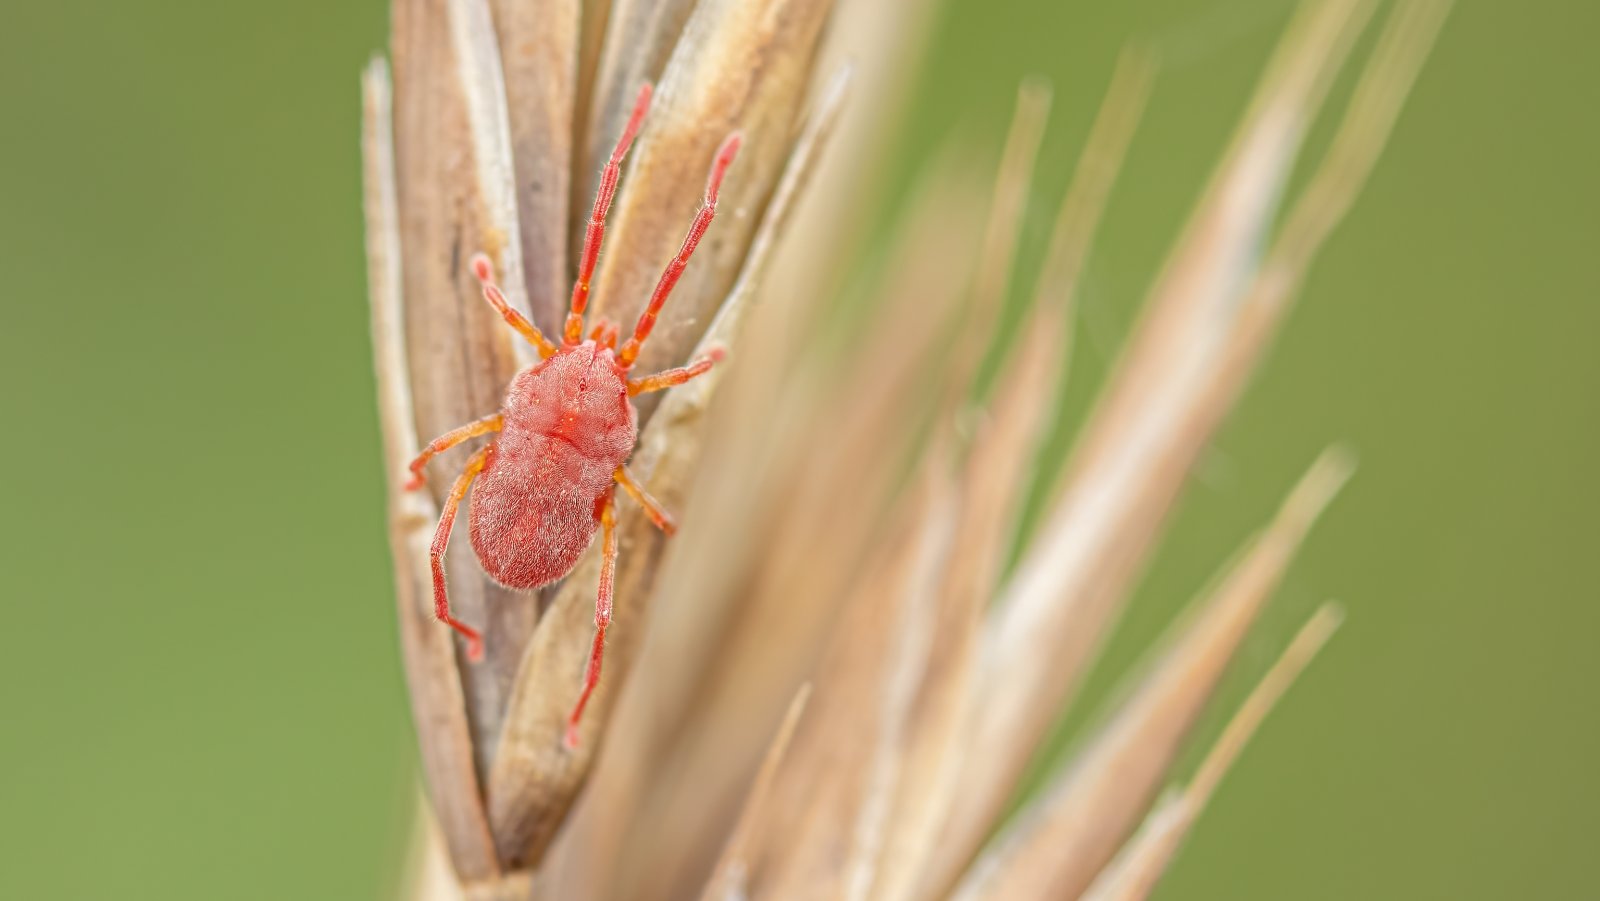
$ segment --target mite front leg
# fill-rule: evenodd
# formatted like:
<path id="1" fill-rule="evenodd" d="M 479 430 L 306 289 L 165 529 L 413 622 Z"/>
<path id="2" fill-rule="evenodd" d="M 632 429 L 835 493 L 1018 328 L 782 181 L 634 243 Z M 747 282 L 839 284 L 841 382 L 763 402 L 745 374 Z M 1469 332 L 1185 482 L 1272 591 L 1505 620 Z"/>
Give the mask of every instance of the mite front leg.
<path id="1" fill-rule="evenodd" d="M 569 717 L 565 737 L 565 744 L 570 749 L 576 749 L 579 740 L 578 727 L 585 708 L 599 680 L 607 630 L 612 616 L 617 547 L 615 528 L 615 503 L 613 490 L 608 489 L 602 503 L 600 518 L 603 533 L 602 560 L 595 614 L 595 635 L 581 693 Z"/>
<path id="2" fill-rule="evenodd" d="M 483 657 L 481 634 L 451 616 L 447 597 L 444 558 L 459 505 L 476 476 L 484 469 L 489 454 L 493 447 L 492 443 L 474 453 L 453 486 L 445 502 L 430 551 L 430 557 L 436 616 L 439 621 L 449 626 L 463 636 L 467 642 L 468 659 L 476 662 Z"/>
<path id="3" fill-rule="evenodd" d="M 620 484 L 632 499 L 642 507 L 652 522 L 668 536 L 675 534 L 676 526 L 673 518 L 669 512 L 635 480 L 625 466 L 619 466 L 614 475 L 615 481 Z"/>
<path id="4" fill-rule="evenodd" d="M 433 457 L 474 437 L 500 431 L 503 425 L 503 416 L 499 413 L 473 422 L 441 435 L 428 445 L 409 466 L 411 476 L 404 486 L 405 490 L 416 490 L 424 484 L 423 468 Z"/>
<path id="5" fill-rule="evenodd" d="M 630 379 L 627 384 L 627 392 L 630 397 L 661 390 L 680 385 L 710 370 L 714 364 L 723 361 L 726 352 L 720 347 L 715 347 L 704 356 L 688 366 L 670 369 L 648 376 L 636 379 Z"/>
<path id="6" fill-rule="evenodd" d="M 620 179 L 620 165 L 640 129 L 652 95 L 652 86 L 646 82 L 639 90 L 633 110 L 603 171 L 591 211 L 570 302 L 570 308 L 563 335 L 564 344 L 571 346 L 579 343 L 593 275 L 604 238 L 607 216 Z"/>
<path id="7" fill-rule="evenodd" d="M 633 336 L 624 343 L 618 352 L 618 361 L 626 369 L 633 365 L 644 343 L 652 332 L 662 307 L 686 268 L 688 262 L 710 225 L 715 215 L 721 183 L 741 144 L 741 136 L 735 132 L 725 139 L 713 162 L 701 207 L 692 224 L 676 257 L 669 262 L 637 322 Z"/>
<path id="8" fill-rule="evenodd" d="M 485 300 L 501 315 L 505 322 L 537 348 L 541 359 L 547 359 L 556 353 L 557 349 L 538 328 L 518 311 L 511 307 L 500 288 L 493 281 L 491 263 L 487 256 L 481 253 L 474 256 L 471 262 L 474 273 L 480 283 Z"/>

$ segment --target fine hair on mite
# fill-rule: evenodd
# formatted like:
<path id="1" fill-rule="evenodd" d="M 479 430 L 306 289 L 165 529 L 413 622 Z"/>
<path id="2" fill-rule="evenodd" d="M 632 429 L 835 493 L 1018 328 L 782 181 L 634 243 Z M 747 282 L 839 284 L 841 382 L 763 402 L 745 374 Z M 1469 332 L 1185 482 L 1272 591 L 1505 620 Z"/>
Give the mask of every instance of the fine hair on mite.
<path id="1" fill-rule="evenodd" d="M 468 532 L 477 559 L 489 577 L 512 589 L 533 589 L 567 576 L 599 530 L 602 535 L 602 563 L 595 610 L 595 636 L 580 692 L 568 718 L 564 742 L 576 748 L 582 713 L 599 680 L 607 629 L 611 621 L 616 562 L 615 493 L 619 485 L 666 535 L 676 531 L 672 516 L 634 479 L 625 465 L 637 439 L 637 414 L 632 397 L 676 386 L 704 373 L 723 357 L 719 348 L 688 365 L 637 378 L 629 373 L 661 310 L 714 217 L 720 185 L 739 148 L 740 134 L 729 134 L 713 158 L 702 203 L 676 256 L 667 264 L 630 337 L 621 343 L 618 325 L 600 319 L 586 335 L 584 313 L 605 230 L 605 219 L 620 180 L 621 162 L 643 123 L 653 92 L 648 83 L 641 86 L 631 114 L 604 169 L 591 212 L 560 344 L 555 344 L 510 304 L 494 281 L 491 261 L 480 253 L 471 262 L 484 297 L 508 325 L 537 349 L 540 361 L 518 372 L 511 380 L 500 411 L 447 432 L 428 444 L 409 466 L 408 491 L 423 486 L 425 465 L 436 455 L 476 437 L 493 436 L 467 462 L 445 499 L 430 553 L 436 617 L 465 638 L 469 660 L 482 659 L 481 634 L 450 615 L 443 560 L 460 503 L 471 488 Z"/>

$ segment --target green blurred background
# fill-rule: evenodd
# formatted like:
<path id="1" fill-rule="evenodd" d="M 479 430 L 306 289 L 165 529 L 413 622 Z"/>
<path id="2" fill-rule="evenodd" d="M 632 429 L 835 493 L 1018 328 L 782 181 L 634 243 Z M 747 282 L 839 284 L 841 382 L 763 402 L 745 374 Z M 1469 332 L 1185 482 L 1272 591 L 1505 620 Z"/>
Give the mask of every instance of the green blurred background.
<path id="1" fill-rule="evenodd" d="M 0 679 L 0 898 L 379 898 L 391 896 L 405 840 L 414 758 L 394 634 L 368 343 L 359 190 L 357 71 L 386 40 L 385 3 L 60 2 L 0 11 L 0 397 L 7 515 L 0 525 L 6 643 Z M 1600 7 L 1588 2 L 1462 0 L 1364 197 L 1325 251 L 1288 331 L 1204 466 L 1068 732 L 1330 440 L 1348 440 L 1363 458 L 1359 477 L 1326 517 L 1228 686 L 1228 707 L 1319 600 L 1343 599 L 1351 618 L 1227 779 L 1160 898 L 1600 897 L 1588 857 L 1600 835 L 1600 727 L 1597 723 L 1600 461 L 1600 176 Z M 1019 77 L 1042 72 L 1058 87 L 1041 196 L 1058 194 L 1120 46 L 1132 36 L 1154 40 L 1167 62 L 1088 276 L 1072 406 L 1081 410 L 1228 134 L 1292 5 L 1286 0 L 953 0 L 940 22 L 899 162 L 907 167 L 952 129 L 1001 130 Z M 1036 203 L 1026 236 L 1036 247 L 1048 225 L 1049 203 Z"/>

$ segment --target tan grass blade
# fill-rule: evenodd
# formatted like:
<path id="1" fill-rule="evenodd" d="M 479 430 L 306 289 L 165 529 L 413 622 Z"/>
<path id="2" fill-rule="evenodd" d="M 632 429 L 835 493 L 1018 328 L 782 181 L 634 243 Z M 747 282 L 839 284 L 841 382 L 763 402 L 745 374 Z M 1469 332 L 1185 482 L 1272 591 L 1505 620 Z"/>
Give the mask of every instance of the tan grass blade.
<path id="1" fill-rule="evenodd" d="M 1035 305 L 1021 332 L 1021 338 L 995 388 L 989 410 L 975 415 L 973 444 L 964 463 L 961 526 L 955 545 L 962 551 L 954 557 L 937 614 L 934 644 L 902 749 L 907 790 L 899 794 L 871 897 L 889 900 L 914 897 L 963 774 L 965 737 L 960 731 L 969 712 L 970 682 L 982 613 L 993 592 L 1001 561 L 1011 544 L 1037 444 L 1055 404 L 1055 392 L 1044 386 L 1057 386 L 1066 363 L 1073 294 L 1098 221 L 1147 96 L 1154 65 L 1144 53 L 1125 52 L 1089 136 L 1051 236 L 1046 261 L 1034 290 Z"/>
<path id="2" fill-rule="evenodd" d="M 1384 147 L 1406 99 L 1452 6 L 1451 0 L 1402 0 L 1389 18 L 1354 93 L 1328 151 L 1296 205 L 1288 213 L 1284 227 L 1262 267 L 1263 272 L 1249 303 L 1269 316 L 1285 306 L 1323 242 L 1348 211 Z"/>
<path id="3" fill-rule="evenodd" d="M 418 795 L 416 809 L 417 813 L 406 859 L 406 871 L 402 878 L 398 897 L 412 901 L 462 901 L 463 895 L 436 819 L 432 814 L 426 796 Z"/>
<path id="4" fill-rule="evenodd" d="M 591 91 L 582 120 L 576 120 L 578 163 L 570 234 L 582 235 L 588 199 L 593 197 L 605 158 L 627 117 L 640 83 L 658 81 L 698 0 L 611 0 L 597 52 Z"/>
<path id="5" fill-rule="evenodd" d="M 488 0 L 449 0 L 448 15 L 461 88 L 466 104 L 477 184 L 487 221 L 478 246 L 496 262 L 508 302 L 526 315 L 530 315 L 518 213 L 518 196 L 505 83 L 498 44 Z M 519 367 L 531 365 L 540 359 L 528 342 L 518 341 L 512 343 Z"/>
<path id="6" fill-rule="evenodd" d="M 933 505 L 920 524 L 922 534 L 911 569 L 899 587 L 900 607 L 890 624 L 886 642 L 872 643 L 856 640 L 857 654 L 866 649 L 870 658 L 883 658 L 882 674 L 877 681 L 877 716 L 864 740 L 866 781 L 860 798 L 841 811 L 852 826 L 851 852 L 842 870 L 844 896 L 852 901 L 865 901 L 878 879 L 881 861 L 888 845 L 894 841 L 895 803 L 903 791 L 918 791 L 919 785 L 905 782 L 906 747 L 913 721 L 914 708 L 933 658 L 940 616 L 941 586 L 948 574 L 947 563 L 957 552 L 954 541 L 961 524 L 960 487 L 949 475 L 942 476 L 951 481 L 933 496 Z M 953 469 L 941 445 L 930 453 L 930 465 L 944 470 Z M 872 694 L 846 682 L 844 688 L 860 696 Z M 793 894 L 777 890 L 771 896 L 784 897 Z M 864 598 L 864 606 L 878 599 Z M 784 853 L 795 853 L 792 845 Z"/>
<path id="7" fill-rule="evenodd" d="M 1226 409 L 1247 369 L 1228 367 L 1230 343 L 1240 328 L 1241 299 L 1255 271 L 1257 249 L 1270 227 L 1278 196 L 1313 114 L 1371 7 L 1360 0 L 1321 0 L 1306 5 L 1281 45 L 1246 122 L 1156 286 L 1144 316 L 1076 448 L 1067 486 L 1004 590 L 986 630 L 968 755 L 986 762 L 966 778 L 940 846 L 945 850 L 926 886 L 935 892 L 949 883 L 1001 813 L 1027 761 L 1059 712 L 1117 611 L 1192 463 Z"/>
<path id="8" fill-rule="evenodd" d="M 571 277 L 567 230 L 573 156 L 572 131 L 578 74 L 579 32 L 582 0 L 490 0 L 504 77 L 504 98 L 508 119 L 510 156 L 514 163 L 514 183 L 511 198 L 518 215 L 523 285 L 529 300 L 533 322 L 548 332 L 558 332 L 565 309 Z"/>
<path id="9" fill-rule="evenodd" d="M 830 158 L 818 175 L 823 186 L 786 234 L 791 251 L 779 261 L 773 282 L 785 288 L 773 298 L 773 306 L 795 310 L 794 321 L 787 325 L 791 334 L 807 334 L 826 306 L 809 302 L 809 298 L 845 296 L 854 285 L 862 248 L 877 246 L 872 230 L 880 226 L 874 217 L 863 215 L 862 199 L 876 197 L 881 186 L 905 165 L 896 145 L 906 129 L 919 74 L 928 64 L 929 39 L 940 17 L 941 0 L 895 0 L 891 2 L 838 2 L 819 55 L 818 71 L 828 72 L 849 65 L 859 85 L 841 122 Z"/>
<path id="10" fill-rule="evenodd" d="M 811 694 L 811 687 L 808 682 L 796 693 L 753 781 L 744 806 L 702 897 L 702 901 L 734 901 L 748 896 L 748 878 L 750 854 L 764 824 L 773 783 Z"/>
<path id="11" fill-rule="evenodd" d="M 575 693 L 592 629 L 593 586 L 598 570 L 598 553 L 593 547 L 563 585 L 542 622 L 524 663 L 490 779 L 490 809 L 502 854 L 536 856 L 561 821 L 591 762 L 599 733 L 613 701 L 613 688 L 624 680 L 664 545 L 658 531 L 634 510 L 625 506 L 619 519 L 621 550 L 617 574 L 617 609 L 607 653 L 606 676 L 586 712 L 580 747 L 572 752 L 560 745 L 561 728 L 573 697 L 552 687 L 570 682 Z M 638 479 L 669 508 L 681 509 L 704 441 L 700 426 L 725 369 L 721 367 L 669 393 L 659 418 L 644 429 L 630 466 Z M 841 76 L 792 146 L 786 169 L 734 290 L 707 341 L 735 347 L 744 309 L 754 301 L 777 239 L 828 139 L 845 96 L 845 80 Z"/>
<path id="12" fill-rule="evenodd" d="M 1342 620 L 1343 613 L 1336 604 L 1324 604 L 1301 630 L 1233 716 L 1185 789 L 1169 793 L 1146 818 L 1141 828 L 1084 894 L 1084 901 L 1141 901 L 1151 893 L 1220 781 L 1272 708 L 1333 634 Z"/>
<path id="13" fill-rule="evenodd" d="M 479 248 L 519 256 L 521 250 L 507 241 L 516 228 L 515 212 L 506 198 L 485 199 L 484 191 L 509 180 L 510 165 L 503 131 L 494 126 L 495 73 L 459 63 L 450 4 L 436 0 L 396 0 L 393 10 L 394 121 L 404 303 L 404 338 L 408 352 L 417 440 L 425 441 L 499 408 L 506 383 L 522 362 L 511 332 L 483 300 L 466 261 Z M 485 773 L 516 666 L 537 617 L 537 607 L 528 596 L 499 587 L 482 573 L 467 541 L 454 541 L 446 558 L 453 612 L 485 634 L 485 661 L 473 664 L 458 660 L 477 770 Z M 429 466 L 429 493 L 439 503 L 473 447 L 450 450 Z M 469 16 L 460 15 L 462 40 L 475 47 L 486 42 L 493 60 L 493 38 L 466 26 Z M 430 728 L 428 718 L 417 718 L 419 732 Z M 503 89 L 498 118 L 504 122 Z M 390 477 L 402 479 L 403 466 Z"/>
<path id="14" fill-rule="evenodd" d="M 833 642 L 815 670 L 815 714 L 804 721 L 774 785 L 760 844 L 750 855 L 749 898 L 860 898 L 869 887 L 883 837 L 884 804 L 896 775 L 895 752 L 907 702 L 928 650 L 936 591 L 957 522 L 956 491 L 947 449 L 936 447 L 922 460 L 912 489 L 889 525 L 883 554 L 869 562 L 841 608 Z"/>
<path id="15" fill-rule="evenodd" d="M 1120 53 L 1105 97 L 1093 123 L 1053 227 L 1044 264 L 1035 287 L 1035 304 L 1069 311 L 1096 233 L 1137 127 L 1141 121 L 1157 71 L 1157 60 L 1146 48 L 1134 46 Z"/>
<path id="16" fill-rule="evenodd" d="M 807 190 L 824 160 L 824 150 L 831 146 L 841 118 L 845 111 L 854 79 L 852 66 L 846 65 L 836 71 L 818 97 L 795 142 L 772 198 L 751 243 L 744 266 L 727 299 L 720 308 L 696 350 L 696 354 L 703 353 L 713 346 L 726 345 L 742 332 L 746 318 L 765 295 L 770 271 L 781 242 L 785 239 Z"/>
<path id="17" fill-rule="evenodd" d="M 1252 623 L 1281 580 L 1305 534 L 1351 473 L 1352 463 L 1342 451 L 1325 452 L 1296 487 L 1271 524 L 1212 591 L 1176 641 L 1166 649 L 1135 692 L 1051 786 L 1030 804 L 973 865 L 954 894 L 959 901 L 1079 896 L 1113 855 L 1146 807 Z"/>
<path id="18" fill-rule="evenodd" d="M 437 508 L 425 494 L 401 491 L 399 478 L 388 479 L 389 531 L 394 560 L 398 621 L 414 718 L 427 726 L 418 730 L 423 764 L 434 799 L 434 811 L 460 877 L 470 880 L 492 879 L 499 871 L 483 810 L 462 691 L 450 638 L 433 621 L 427 549 Z M 391 98 L 388 68 L 381 59 L 373 59 L 364 74 L 363 150 L 368 268 L 376 376 L 386 471 L 398 474 L 418 450 L 403 329 L 399 214 L 391 124 Z"/>
<path id="19" fill-rule="evenodd" d="M 979 362 L 992 343 L 1014 267 L 1036 162 L 1050 112 L 1052 90 L 1044 79 L 1026 79 L 1019 88 L 1013 116 L 1004 147 L 978 259 L 971 298 L 967 306 L 948 371 L 947 388 L 965 397 Z"/>
<path id="20" fill-rule="evenodd" d="M 1403 103 L 1449 11 L 1451 0 L 1403 0 L 1388 19 L 1372 56 L 1364 70 L 1326 156 L 1312 176 L 1304 194 L 1288 212 L 1283 229 L 1270 249 L 1241 305 L 1237 328 L 1223 359 L 1218 389 L 1207 402 L 1212 409 L 1203 415 L 1214 416 L 1230 405 L 1289 307 L 1317 251 L 1354 202 L 1390 133 Z"/>
<path id="21" fill-rule="evenodd" d="M 731 131 L 741 131 L 745 141 L 724 186 L 720 214 L 678 286 L 637 366 L 647 372 L 680 364 L 702 336 L 718 306 L 727 295 L 787 158 L 808 85 L 822 27 L 832 8 L 832 0 L 701 0 L 687 24 L 661 79 L 649 121 L 637 141 L 613 211 L 614 222 L 596 280 L 594 313 L 631 326 L 668 260 L 674 255 L 702 194 L 706 170 L 718 146 Z M 641 421 L 647 421 L 654 402 L 640 403 Z"/>
<path id="22" fill-rule="evenodd" d="M 597 167 L 594 160 L 585 151 L 595 85 L 612 13 L 613 0 L 581 0 L 574 115 L 569 136 L 574 172 L 586 172 Z M 575 186 L 581 182 L 586 182 L 586 178 L 574 178 L 574 189 L 580 192 L 573 197 L 575 206 L 582 206 L 583 193 Z M 569 234 L 576 236 L 581 230 L 577 221 L 569 224 Z M 569 258 L 576 258 L 579 248 L 569 248 Z"/>
<path id="23" fill-rule="evenodd" d="M 911 611 L 928 622 L 914 624 L 931 630 L 916 674 L 917 689 L 896 699 L 899 706 L 886 714 L 906 721 L 893 735 L 885 736 L 884 748 L 898 759 L 898 780 L 878 787 L 883 799 L 871 799 L 863 808 L 885 806 L 883 836 L 871 864 L 870 898 L 906 898 L 915 888 L 961 774 L 963 760 L 957 738 L 966 716 L 967 689 L 981 614 L 1014 531 L 1029 468 L 1047 417 L 1051 392 L 1034 390 L 1057 379 L 1063 358 L 1058 343 L 1064 330 L 1060 308 L 1039 308 L 1030 322 L 1032 329 L 1004 372 L 994 407 L 987 413 L 958 476 L 957 529 L 950 558 L 927 608 Z"/>

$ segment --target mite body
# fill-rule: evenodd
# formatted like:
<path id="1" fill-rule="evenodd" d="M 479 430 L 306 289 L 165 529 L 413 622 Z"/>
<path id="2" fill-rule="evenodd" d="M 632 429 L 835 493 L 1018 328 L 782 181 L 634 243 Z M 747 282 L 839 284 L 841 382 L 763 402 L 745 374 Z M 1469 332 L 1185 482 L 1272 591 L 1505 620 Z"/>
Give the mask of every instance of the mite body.
<path id="1" fill-rule="evenodd" d="M 707 371 L 721 355 L 716 351 L 690 365 L 639 378 L 629 378 L 630 371 L 665 302 L 714 216 L 720 183 L 739 146 L 739 136 L 730 134 L 713 161 L 703 202 L 677 255 L 669 262 L 639 318 L 632 337 L 620 345 L 617 327 L 602 321 L 584 338 L 584 314 L 605 228 L 605 217 L 616 190 L 623 158 L 642 122 L 652 92 L 646 84 L 603 172 L 586 235 L 561 344 L 557 346 L 509 304 L 493 280 L 490 260 L 480 254 L 471 261 L 485 298 L 517 332 L 537 348 L 542 361 L 519 372 L 510 383 L 500 412 L 455 429 L 430 443 L 410 465 L 409 490 L 421 487 L 426 463 L 441 452 L 478 436 L 495 436 L 470 458 L 445 500 L 430 554 L 436 616 L 466 639 L 469 659 L 482 657 L 481 635 L 450 615 L 444 560 L 457 510 L 470 489 L 469 533 L 477 558 L 488 576 L 513 589 L 532 589 L 568 575 L 598 530 L 603 532 L 603 558 L 596 603 L 595 636 L 582 687 L 568 721 L 566 742 L 575 746 L 581 714 L 598 681 L 612 605 L 617 546 L 614 524 L 615 486 L 620 485 L 665 533 L 673 533 L 672 519 L 630 475 L 625 465 L 636 441 L 637 415 L 631 397 L 675 386 Z"/>
<path id="2" fill-rule="evenodd" d="M 520 372 L 509 385 L 502 411 L 503 423 L 472 492 L 468 524 L 472 545 L 485 572 L 504 586 L 516 589 L 534 589 L 568 574 L 600 525 L 598 504 L 608 496 L 617 472 L 632 452 L 636 436 L 636 414 L 627 394 L 626 373 L 610 348 L 588 341 Z"/>

